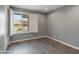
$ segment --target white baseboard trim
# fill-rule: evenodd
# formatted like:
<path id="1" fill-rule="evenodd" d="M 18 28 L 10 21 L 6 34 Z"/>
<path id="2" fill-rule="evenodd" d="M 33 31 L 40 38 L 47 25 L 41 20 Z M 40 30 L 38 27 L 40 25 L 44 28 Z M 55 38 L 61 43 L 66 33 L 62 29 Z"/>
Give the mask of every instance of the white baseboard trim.
<path id="1" fill-rule="evenodd" d="M 77 47 L 73 45 L 62 41 L 51 37 L 49 36 L 45 36 L 53 40 L 65 45 L 77 50 L 79 50 L 79 47 Z"/>
<path id="2" fill-rule="evenodd" d="M 19 40 L 11 41 L 10 44 L 13 43 L 20 42 L 28 40 L 37 39 L 46 37 L 48 36 L 40 36 L 38 37 L 30 38 Z"/>
<path id="3" fill-rule="evenodd" d="M 62 41 L 49 36 L 41 36 L 37 37 L 25 39 L 13 41 L 9 42 L 12 43 L 20 42 L 28 40 L 37 39 L 46 37 L 58 42 L 65 45 L 77 50 L 79 50 L 79 47 L 77 47 L 68 43 Z"/>

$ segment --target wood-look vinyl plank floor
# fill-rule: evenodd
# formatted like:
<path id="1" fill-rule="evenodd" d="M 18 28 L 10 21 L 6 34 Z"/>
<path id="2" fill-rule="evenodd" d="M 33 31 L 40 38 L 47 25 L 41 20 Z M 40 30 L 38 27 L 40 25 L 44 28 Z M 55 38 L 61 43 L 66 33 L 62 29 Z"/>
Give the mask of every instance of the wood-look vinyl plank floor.
<path id="1" fill-rule="evenodd" d="M 39 39 L 29 40 L 22 42 L 14 43 L 8 46 L 10 47 L 7 48 L 7 52 L 5 53 L 10 54 L 78 54 L 79 52 L 79 51 L 67 46 L 55 41 L 48 38 L 41 38 Z"/>

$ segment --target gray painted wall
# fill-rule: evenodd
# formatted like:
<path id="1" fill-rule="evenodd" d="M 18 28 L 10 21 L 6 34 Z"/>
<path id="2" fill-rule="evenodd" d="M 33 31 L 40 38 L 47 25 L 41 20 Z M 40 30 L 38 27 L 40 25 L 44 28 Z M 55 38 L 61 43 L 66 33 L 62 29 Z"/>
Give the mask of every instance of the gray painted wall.
<path id="1" fill-rule="evenodd" d="M 14 40 L 15 40 L 28 39 L 26 38 L 38 37 L 44 35 L 46 35 L 46 15 L 41 13 L 37 13 L 37 12 L 35 13 L 39 14 L 38 27 L 38 33 L 28 33 L 20 34 L 16 34 L 12 36 L 11 37 L 12 42 Z M 16 12 L 18 12 L 16 11 L 23 12 L 28 14 L 32 14 L 36 12 L 34 12 L 25 10 L 18 9 L 13 10 Z"/>
<path id="2" fill-rule="evenodd" d="M 0 35 L 0 53 L 4 53 L 4 45 L 5 41 L 4 40 L 4 36 L 2 35 Z"/>
<path id="3" fill-rule="evenodd" d="M 1 5 L 0 8 L 0 53 L 3 53 L 5 48 L 4 48 L 5 46 L 4 35 L 5 37 L 4 30 L 5 32 L 4 27 L 5 13 L 5 9 L 4 6 Z"/>
<path id="4" fill-rule="evenodd" d="M 52 37 L 54 37 L 62 41 L 69 43 L 78 47 L 79 47 L 79 6 L 66 6 L 58 10 L 54 11 L 53 12 L 48 14 L 47 17 L 48 33 L 48 35 Z"/>

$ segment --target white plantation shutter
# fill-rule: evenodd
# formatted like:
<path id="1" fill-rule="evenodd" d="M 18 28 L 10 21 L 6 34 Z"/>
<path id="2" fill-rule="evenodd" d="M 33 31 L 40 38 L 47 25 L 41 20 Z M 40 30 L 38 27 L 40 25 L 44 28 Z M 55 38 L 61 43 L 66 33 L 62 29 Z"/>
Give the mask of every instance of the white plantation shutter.
<path id="1" fill-rule="evenodd" d="M 32 33 L 37 33 L 38 31 L 38 14 L 31 14 L 29 17 L 29 31 Z"/>

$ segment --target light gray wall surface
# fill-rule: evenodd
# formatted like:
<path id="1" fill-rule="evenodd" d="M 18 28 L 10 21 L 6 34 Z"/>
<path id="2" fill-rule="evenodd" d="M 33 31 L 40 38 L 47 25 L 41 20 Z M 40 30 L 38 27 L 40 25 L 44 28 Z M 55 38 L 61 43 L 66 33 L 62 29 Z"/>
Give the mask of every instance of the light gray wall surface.
<path id="1" fill-rule="evenodd" d="M 79 47 L 79 6 L 66 6 L 58 10 L 54 11 L 53 12 L 48 14 L 47 17 L 48 33 L 49 36 L 57 38 L 57 39 L 71 44 L 75 46 Z"/>
<path id="2" fill-rule="evenodd" d="M 5 14 L 5 10 L 4 6 L 1 5 L 0 8 L 0 53 L 4 52 L 5 47 L 4 49 L 5 46 L 4 35 L 5 37 L 4 32 L 4 26 Z"/>
<path id="3" fill-rule="evenodd" d="M 0 53 L 4 53 L 4 45 L 5 41 L 4 40 L 4 36 L 2 35 L 0 35 Z"/>
<path id="4" fill-rule="evenodd" d="M 29 33 L 19 34 L 15 34 L 12 36 L 11 37 L 12 42 L 14 40 L 20 40 L 29 38 L 38 37 L 44 35 L 46 35 L 46 15 L 41 13 L 37 13 L 37 12 L 35 13 L 39 14 L 38 25 L 38 33 Z M 20 12 L 25 12 L 23 13 L 32 14 L 36 12 L 34 12 L 23 10 L 22 10 L 15 9 L 16 13 L 17 11 L 18 10 Z"/>

